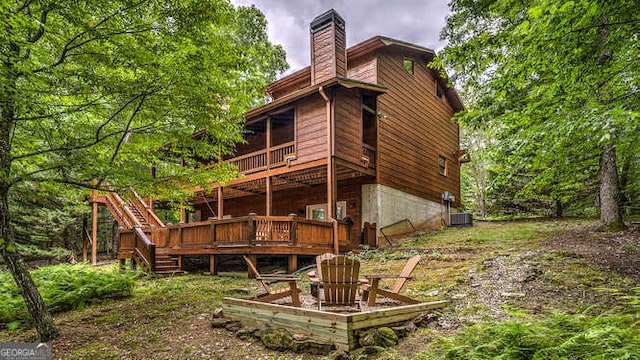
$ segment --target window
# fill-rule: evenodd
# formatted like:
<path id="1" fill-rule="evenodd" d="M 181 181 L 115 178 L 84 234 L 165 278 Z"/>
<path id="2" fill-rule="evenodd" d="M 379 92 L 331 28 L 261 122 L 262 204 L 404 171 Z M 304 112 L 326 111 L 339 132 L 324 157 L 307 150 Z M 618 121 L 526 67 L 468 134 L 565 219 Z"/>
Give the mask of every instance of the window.
<path id="1" fill-rule="evenodd" d="M 440 155 L 438 158 L 438 171 L 440 175 L 447 176 L 447 162 L 446 158 Z"/>
<path id="2" fill-rule="evenodd" d="M 414 74 L 414 61 L 410 59 L 404 59 L 403 62 L 403 66 L 406 71 L 410 74 Z"/>
<path id="3" fill-rule="evenodd" d="M 321 221 L 327 221 L 327 215 L 328 211 L 326 203 L 322 204 L 308 205 L 306 208 L 306 217 L 309 219 Z M 343 219 L 346 215 L 346 201 L 340 201 L 336 203 L 337 210 L 336 211 L 336 219 Z"/>

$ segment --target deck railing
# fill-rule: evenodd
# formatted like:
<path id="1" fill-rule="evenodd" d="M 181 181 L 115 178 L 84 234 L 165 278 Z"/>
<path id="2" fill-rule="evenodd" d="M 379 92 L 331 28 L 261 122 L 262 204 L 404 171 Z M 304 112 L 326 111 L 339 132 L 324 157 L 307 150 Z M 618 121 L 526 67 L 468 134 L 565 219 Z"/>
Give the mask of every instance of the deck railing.
<path id="1" fill-rule="evenodd" d="M 333 223 L 300 218 L 294 215 L 288 216 L 251 216 L 217 220 L 212 220 L 183 224 L 169 224 L 163 228 L 152 227 L 144 228 L 137 226 L 132 229 L 119 229 L 119 239 L 120 239 L 118 256 L 121 260 L 130 259 L 148 271 L 155 271 L 156 249 L 162 249 L 162 254 L 188 255 L 193 254 L 245 254 L 258 252 L 264 254 L 317 254 L 335 250 L 334 234 L 337 234 L 339 247 L 351 248 L 357 244 L 352 241 L 351 224 L 341 221 Z"/>
<path id="2" fill-rule="evenodd" d="M 212 220 L 183 224 L 168 225 L 166 239 L 164 243 L 159 239 L 155 242 L 161 247 L 165 246 L 175 249 L 207 249 L 219 247 L 247 247 L 254 246 L 259 247 L 272 246 L 309 247 L 331 247 L 333 243 L 333 229 L 331 223 L 306 219 L 295 216 L 248 216 L 217 220 Z M 342 221 L 338 221 L 338 238 L 340 245 L 351 245 L 351 225 Z M 120 238 L 126 240 L 122 233 Z"/>
<path id="3" fill-rule="evenodd" d="M 295 154 L 295 142 L 290 142 L 280 145 L 271 148 L 270 153 L 270 166 L 275 167 L 285 165 L 288 157 Z"/>
<path id="4" fill-rule="evenodd" d="M 267 159 L 267 149 L 252 152 L 244 155 L 229 159 L 228 162 L 237 166 L 239 172 L 245 174 L 257 171 L 265 170 L 269 167 L 273 168 L 285 165 L 287 157 L 295 154 L 295 142 L 289 142 L 270 148 L 269 156 L 270 160 L 268 164 Z"/>
<path id="5" fill-rule="evenodd" d="M 254 152 L 248 154 L 233 158 L 229 160 L 230 163 L 237 166 L 240 173 L 249 173 L 254 171 L 265 170 L 267 166 L 266 150 L 262 150 Z"/>
<path id="6" fill-rule="evenodd" d="M 365 144 L 363 144 L 362 151 L 362 157 L 368 159 L 368 167 L 371 168 L 375 168 L 376 164 L 376 148 L 372 146 Z"/>
<path id="7" fill-rule="evenodd" d="M 152 272 L 155 271 L 156 245 L 151 242 L 144 231 L 140 227 L 136 226 L 134 229 L 134 244 L 133 255 L 136 259 L 140 261 L 140 265 L 145 268 L 145 270 Z"/>

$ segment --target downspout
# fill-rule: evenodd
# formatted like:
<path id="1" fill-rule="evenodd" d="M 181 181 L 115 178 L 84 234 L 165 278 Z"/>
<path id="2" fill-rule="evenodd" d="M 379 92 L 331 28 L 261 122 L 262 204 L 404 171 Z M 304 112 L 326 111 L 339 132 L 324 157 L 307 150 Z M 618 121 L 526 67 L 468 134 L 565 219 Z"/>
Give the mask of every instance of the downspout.
<path id="1" fill-rule="evenodd" d="M 337 222 L 335 219 L 335 210 L 333 194 L 334 193 L 333 184 L 333 141 L 332 130 L 331 107 L 331 101 L 325 92 L 323 87 L 321 85 L 318 90 L 320 94 L 325 101 L 326 107 L 326 120 L 327 136 L 326 140 L 327 146 L 327 217 L 332 225 L 332 234 L 334 251 L 335 255 L 339 253 L 339 243 L 337 233 Z"/>

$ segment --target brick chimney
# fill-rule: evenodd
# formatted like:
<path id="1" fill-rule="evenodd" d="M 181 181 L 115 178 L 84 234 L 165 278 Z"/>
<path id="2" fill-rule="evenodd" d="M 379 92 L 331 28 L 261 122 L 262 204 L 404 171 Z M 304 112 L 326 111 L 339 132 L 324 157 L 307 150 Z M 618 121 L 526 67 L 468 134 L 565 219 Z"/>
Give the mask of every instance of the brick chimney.
<path id="1" fill-rule="evenodd" d="M 315 18 L 310 24 L 311 42 L 311 85 L 316 84 L 337 76 L 346 78 L 347 70 L 345 21 L 335 10 L 331 9 Z"/>

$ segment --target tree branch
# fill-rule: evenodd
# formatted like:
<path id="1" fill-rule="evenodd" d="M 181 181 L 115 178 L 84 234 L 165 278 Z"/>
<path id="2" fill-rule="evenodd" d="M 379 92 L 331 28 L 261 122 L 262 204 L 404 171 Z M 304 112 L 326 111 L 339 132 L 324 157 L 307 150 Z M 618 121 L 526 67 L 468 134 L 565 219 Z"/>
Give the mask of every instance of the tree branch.
<path id="1" fill-rule="evenodd" d="M 48 13 L 54 9 L 56 4 L 52 3 L 42 10 L 42 12 L 39 24 L 40 25 L 38 31 L 32 36 L 27 39 L 28 42 L 33 43 L 37 42 L 44 34 L 45 32 L 45 27 Z"/>
<path id="2" fill-rule="evenodd" d="M 118 143 L 110 160 L 110 163 L 113 163 L 120 149 L 122 144 L 128 137 L 129 132 L 131 124 L 133 121 L 135 117 L 139 112 L 141 110 L 142 106 L 145 101 L 147 95 L 143 95 L 139 102 L 134 111 L 131 115 L 128 122 L 122 137 L 120 139 Z"/>
<path id="3" fill-rule="evenodd" d="M 84 36 L 94 31 L 117 16 L 126 11 L 137 7 L 150 0 L 142 0 L 136 3 L 135 3 L 128 7 L 123 8 L 116 11 L 101 20 L 90 28 L 77 34 L 66 43 L 63 48 L 59 58 L 54 63 L 34 70 L 33 73 L 38 73 L 57 66 L 63 63 L 68 55 L 68 52 L 74 49 L 96 40 L 104 39 L 104 37 L 91 38 L 76 44 L 73 44 Z M 131 29 L 126 31 L 109 34 L 110 36 L 127 33 Z"/>

